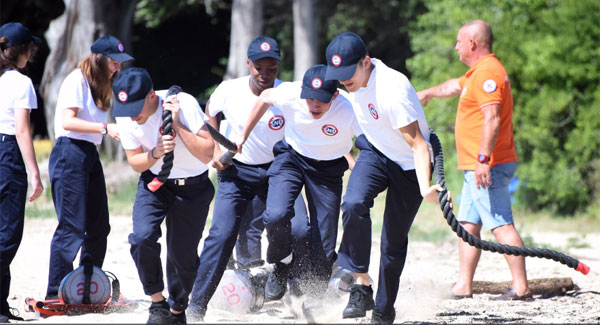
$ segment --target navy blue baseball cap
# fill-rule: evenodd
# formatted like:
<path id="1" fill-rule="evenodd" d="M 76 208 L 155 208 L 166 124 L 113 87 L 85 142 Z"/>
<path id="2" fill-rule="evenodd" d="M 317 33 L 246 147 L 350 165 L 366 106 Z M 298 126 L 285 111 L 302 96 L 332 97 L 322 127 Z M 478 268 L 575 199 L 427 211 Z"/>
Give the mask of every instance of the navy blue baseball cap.
<path id="1" fill-rule="evenodd" d="M 327 71 L 325 79 L 330 80 L 347 80 L 352 77 L 356 69 L 357 64 L 367 53 L 367 49 L 363 41 L 357 34 L 350 32 L 346 32 L 336 36 L 330 43 L 326 49 Z"/>
<path id="2" fill-rule="evenodd" d="M 337 89 L 337 80 L 325 80 L 325 77 L 327 66 L 321 64 L 313 66 L 306 71 L 303 78 L 302 89 L 300 97 L 303 99 L 316 99 L 324 103 L 330 102 Z"/>
<path id="3" fill-rule="evenodd" d="M 124 53 L 124 47 L 121 41 L 117 38 L 110 35 L 106 35 L 101 37 L 94 42 L 91 47 L 91 52 L 106 55 L 112 59 L 116 61 L 122 62 L 127 61 L 134 60 L 134 58 L 128 54 Z"/>
<path id="4" fill-rule="evenodd" d="M 248 58 L 254 62 L 260 59 L 267 57 L 276 59 L 277 61 L 281 61 L 280 50 L 277 42 L 273 39 L 269 37 L 261 36 L 254 39 L 250 44 L 248 48 L 247 54 Z"/>
<path id="5" fill-rule="evenodd" d="M 120 72 L 113 83 L 113 92 L 115 96 L 115 99 L 113 107 L 113 117 L 133 117 L 139 115 L 143 108 L 145 99 L 147 95 L 153 88 L 153 84 L 150 76 L 146 69 L 133 67 Z"/>
<path id="6" fill-rule="evenodd" d="M 8 39 L 8 43 L 4 43 L 3 47 L 6 48 L 12 47 L 18 45 L 24 44 L 29 42 L 33 42 L 39 44 L 41 43 L 41 39 L 33 35 L 32 34 L 29 29 L 20 23 L 11 22 L 5 24 L 0 27 L 0 37 L 5 37 Z"/>

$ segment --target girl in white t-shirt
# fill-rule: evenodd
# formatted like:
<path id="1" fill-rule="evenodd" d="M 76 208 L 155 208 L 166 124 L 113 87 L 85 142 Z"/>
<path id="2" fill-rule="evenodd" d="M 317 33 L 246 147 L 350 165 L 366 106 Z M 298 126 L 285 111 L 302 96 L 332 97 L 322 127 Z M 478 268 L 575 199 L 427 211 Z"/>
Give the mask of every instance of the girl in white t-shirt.
<path id="1" fill-rule="evenodd" d="M 124 52 L 123 44 L 114 36 L 102 36 L 91 47 L 91 54 L 84 59 L 75 70 L 66 77 L 60 88 L 55 115 L 55 135 L 57 140 L 50 156 L 49 169 L 53 200 L 59 221 L 52 240 L 49 267 L 49 278 L 46 299 L 57 297 L 61 280 L 73 270 L 73 262 L 80 248 L 82 263 L 84 258 L 94 265 L 101 267 L 106 253 L 107 237 L 110 230 L 106 189 L 103 171 L 96 146 L 100 144 L 106 134 L 119 141 L 118 129 L 115 123 L 107 124 L 107 112 L 112 106 L 113 100 L 112 83 L 121 69 L 121 62 L 134 59 Z"/>
<path id="2" fill-rule="evenodd" d="M 43 191 L 39 170 L 35 155 L 30 128 L 30 109 L 37 109 L 37 99 L 31 79 L 16 70 L 23 69 L 35 52 L 40 39 L 31 35 L 30 31 L 19 23 L 8 23 L 0 27 L 0 282 L 1 286 L 0 301 L 0 323 L 8 322 L 8 319 L 19 320 L 24 319 L 13 315 L 7 302 L 11 277 L 9 268 L 22 239 L 25 207 L 28 187 L 26 165 L 30 175 L 29 183 L 33 191 L 28 198 L 30 202 L 40 196 Z"/>

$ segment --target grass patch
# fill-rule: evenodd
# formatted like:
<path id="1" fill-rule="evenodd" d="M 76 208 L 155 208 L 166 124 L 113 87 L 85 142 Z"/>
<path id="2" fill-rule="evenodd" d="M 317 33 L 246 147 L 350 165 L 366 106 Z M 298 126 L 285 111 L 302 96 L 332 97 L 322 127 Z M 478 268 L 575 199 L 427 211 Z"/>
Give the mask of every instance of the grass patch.
<path id="1" fill-rule="evenodd" d="M 123 182 L 122 182 L 120 186 L 113 191 L 109 191 L 107 194 L 108 198 L 109 214 L 112 216 L 132 216 L 133 205 L 135 198 L 137 192 L 138 178 L 134 178 Z"/>

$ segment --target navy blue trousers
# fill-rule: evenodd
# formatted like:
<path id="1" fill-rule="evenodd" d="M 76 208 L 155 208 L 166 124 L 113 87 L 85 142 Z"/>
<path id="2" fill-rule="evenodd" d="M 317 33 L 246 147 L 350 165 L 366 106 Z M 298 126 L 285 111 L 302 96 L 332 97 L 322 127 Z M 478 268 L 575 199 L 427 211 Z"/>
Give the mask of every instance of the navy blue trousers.
<path id="1" fill-rule="evenodd" d="M 137 269 L 145 294 L 150 295 L 164 291 L 163 271 L 160 255 L 161 247 L 157 240 L 162 236 L 161 225 L 165 218 L 167 232 L 166 237 L 167 253 L 166 274 L 169 296 L 168 301 L 172 309 L 183 312 L 187 307 L 189 298 L 199 264 L 198 247 L 206 221 L 210 203 L 214 194 L 214 188 L 208 177 L 208 172 L 186 179 L 185 185 L 178 185 L 173 180 L 169 180 L 155 192 L 151 192 L 147 186 L 156 176 L 148 171 L 144 171 L 140 177 L 136 197 L 133 209 L 133 232 L 128 236 L 131 247 L 130 251 Z"/>
<path id="2" fill-rule="evenodd" d="M 338 254 L 338 264 L 342 267 L 357 273 L 367 273 L 369 268 L 371 245 L 371 228 L 372 224 L 369 211 L 373 206 L 375 197 L 387 188 L 387 192 L 381 236 L 379 275 L 376 298 L 376 310 L 387 315 L 392 313 L 399 286 L 400 278 L 405 262 L 407 251 L 409 231 L 422 200 L 415 170 L 404 171 L 401 167 L 381 153 L 369 143 L 366 137 L 362 135 L 355 140 L 356 147 L 361 149 L 359 157 L 350 176 L 342 206 L 343 235 Z"/>
<path id="3" fill-rule="evenodd" d="M 243 264 L 248 264 L 254 262 L 261 261 L 261 253 L 262 249 L 261 242 L 262 234 L 264 230 L 264 224 L 262 220 L 262 214 L 265 208 L 265 200 L 257 195 L 249 204 L 246 212 L 246 216 L 241 219 L 241 221 L 238 238 L 235 246 L 236 250 L 236 262 Z"/>
<path id="4" fill-rule="evenodd" d="M 47 297 L 57 296 L 61 280 L 73 270 L 73 262 L 80 248 L 82 257 L 89 253 L 95 266 L 102 267 L 105 256 L 107 244 L 107 237 L 110 231 L 107 197 L 104 174 L 96 146 L 91 142 L 63 137 L 59 137 L 51 153 L 49 161 L 49 173 L 53 200 L 58 219 L 58 223 L 51 243 Z"/>
<path id="5" fill-rule="evenodd" d="M 241 225 L 245 219 L 254 219 L 253 215 L 247 213 L 249 205 L 254 203 L 254 198 L 258 196 L 263 206 L 266 197 L 269 184 L 268 171 L 270 164 L 250 165 L 233 160 L 232 165 L 223 171 L 220 180 L 214 205 L 211 227 L 200 256 L 200 262 L 192 294 L 191 302 L 192 308 L 205 310 L 217 287 L 225 270 L 229 259 L 232 253 Z M 292 213 L 297 215 L 299 220 L 307 220 L 307 214 L 302 195 L 294 197 Z"/>
<path id="6" fill-rule="evenodd" d="M 24 217 L 27 189 L 28 184 L 26 170 L 18 144 L 14 135 L 10 135 L 0 134 L 0 314 L 5 315 L 9 313 L 9 306 L 7 300 L 9 294 L 11 278 L 10 265 L 15 256 L 22 239 L 24 223 Z"/>
<path id="7" fill-rule="evenodd" d="M 293 226 L 291 221 L 294 200 L 304 187 L 307 199 L 310 219 L 308 223 L 310 229 L 309 242 L 310 253 L 307 257 L 295 253 L 294 260 L 295 268 L 301 270 L 315 281 L 326 282 L 330 277 L 333 263 L 336 259 L 335 251 L 343 180 L 343 174 L 348 168 L 348 163 L 344 157 L 327 161 L 319 161 L 305 157 L 298 153 L 284 141 L 280 141 L 274 147 L 275 159 L 269 170 L 269 189 L 267 198 L 266 209 L 263 215 L 269 245 L 267 251 L 267 262 L 272 263 L 278 262 L 293 252 Z"/>

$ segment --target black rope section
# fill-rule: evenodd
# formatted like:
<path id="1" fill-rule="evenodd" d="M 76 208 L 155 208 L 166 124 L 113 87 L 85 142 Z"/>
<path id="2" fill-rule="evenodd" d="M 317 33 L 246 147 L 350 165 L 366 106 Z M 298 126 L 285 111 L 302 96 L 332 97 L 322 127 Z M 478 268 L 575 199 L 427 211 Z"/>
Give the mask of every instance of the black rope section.
<path id="1" fill-rule="evenodd" d="M 589 274 L 589 267 L 583 263 L 574 258 L 558 252 L 548 249 L 512 246 L 498 243 L 481 240 L 467 232 L 457 220 L 455 216 L 448 200 L 448 191 L 446 186 L 443 162 L 443 153 L 441 143 L 434 131 L 430 129 L 430 142 L 433 150 L 434 158 L 434 174 L 436 184 L 442 185 L 443 191 L 438 193 L 438 197 L 443 215 L 451 229 L 465 242 L 472 246 L 486 251 L 517 256 L 534 257 L 550 259 L 559 262 L 572 268 L 584 274 Z"/>
<path id="2" fill-rule="evenodd" d="M 172 151 L 164 155 L 163 159 L 163 163 L 160 171 L 156 177 L 148 184 L 148 189 L 154 192 L 160 188 L 168 178 L 168 177 L 173 166 L 174 155 L 173 151 Z M 173 135 L 174 131 L 172 128 L 172 113 L 168 110 L 164 110 L 162 116 L 163 124 L 162 122 L 161 133 L 163 135 Z M 182 91 L 182 87 L 174 85 L 169 88 L 165 97 L 166 98 L 172 95 L 175 95 Z"/>

